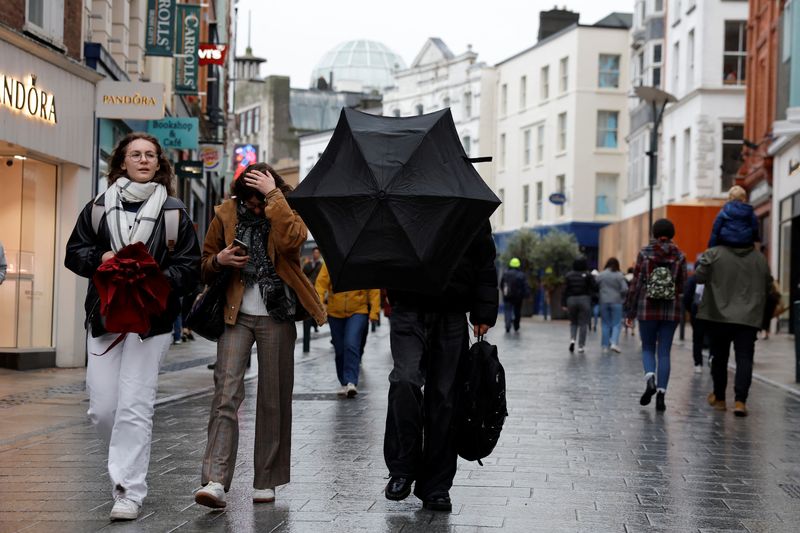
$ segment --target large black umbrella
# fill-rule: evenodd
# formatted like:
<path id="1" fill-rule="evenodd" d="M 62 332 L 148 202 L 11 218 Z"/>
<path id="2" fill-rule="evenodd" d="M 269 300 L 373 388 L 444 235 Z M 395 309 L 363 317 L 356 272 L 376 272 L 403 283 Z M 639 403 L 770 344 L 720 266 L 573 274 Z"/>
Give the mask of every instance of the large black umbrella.
<path id="1" fill-rule="evenodd" d="M 456 264 L 480 227 L 501 203 L 479 175 L 463 150 L 449 109 L 419 116 L 404 118 L 375 116 L 344 108 L 329 144 L 318 162 L 289 198 L 289 204 L 300 213 L 322 250 L 336 292 L 372 288 L 387 288 L 434 292 L 444 289 Z"/>

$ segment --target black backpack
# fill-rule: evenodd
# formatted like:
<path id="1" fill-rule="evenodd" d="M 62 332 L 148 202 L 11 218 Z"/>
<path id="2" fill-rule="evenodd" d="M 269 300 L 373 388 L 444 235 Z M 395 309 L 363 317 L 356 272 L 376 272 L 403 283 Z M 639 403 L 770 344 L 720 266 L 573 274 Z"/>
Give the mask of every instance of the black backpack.
<path id="1" fill-rule="evenodd" d="M 497 444 L 507 414 L 505 372 L 498 358 L 497 348 L 480 338 L 461 359 L 458 372 L 460 388 L 457 402 L 455 428 L 458 455 L 465 459 L 483 464 L 480 460 L 488 456 Z"/>

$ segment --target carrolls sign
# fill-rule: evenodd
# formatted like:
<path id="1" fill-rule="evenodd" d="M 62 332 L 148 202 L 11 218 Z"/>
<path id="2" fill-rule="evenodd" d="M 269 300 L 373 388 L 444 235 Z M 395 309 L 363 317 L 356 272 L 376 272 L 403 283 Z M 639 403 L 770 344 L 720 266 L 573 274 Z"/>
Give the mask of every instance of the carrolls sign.
<path id="1" fill-rule="evenodd" d="M 175 94 L 198 95 L 198 49 L 200 34 L 200 6 L 181 4 L 177 6 L 177 25 L 175 71 Z"/>
<path id="2" fill-rule="evenodd" d="M 6 107 L 30 119 L 37 119 L 52 124 L 57 124 L 57 117 L 55 95 L 51 94 L 37 86 L 37 79 L 35 75 L 31 75 L 24 81 L 0 72 L 0 107 Z"/>
<path id="3" fill-rule="evenodd" d="M 147 24 L 145 40 L 146 55 L 172 57 L 173 53 L 174 35 L 177 2 L 174 0 L 148 0 L 147 13 Z"/>

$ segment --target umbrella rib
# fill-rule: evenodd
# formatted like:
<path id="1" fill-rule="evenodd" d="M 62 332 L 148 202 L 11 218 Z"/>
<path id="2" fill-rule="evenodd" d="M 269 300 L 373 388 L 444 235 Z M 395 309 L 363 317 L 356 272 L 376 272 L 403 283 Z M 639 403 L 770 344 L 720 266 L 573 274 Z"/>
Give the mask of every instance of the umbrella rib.
<path id="1" fill-rule="evenodd" d="M 343 258 L 342 265 L 346 264 L 355 248 L 355 246 L 358 241 L 366 228 L 379 205 L 377 203 L 373 206 L 369 215 L 366 219 L 366 222 L 359 231 L 359 232 L 355 239 L 353 240 L 353 244 L 347 254 Z M 336 282 L 335 284 L 332 277 L 332 284 L 334 285 L 338 284 L 338 282 L 343 272 L 343 269 L 340 269 L 336 277 Z"/>

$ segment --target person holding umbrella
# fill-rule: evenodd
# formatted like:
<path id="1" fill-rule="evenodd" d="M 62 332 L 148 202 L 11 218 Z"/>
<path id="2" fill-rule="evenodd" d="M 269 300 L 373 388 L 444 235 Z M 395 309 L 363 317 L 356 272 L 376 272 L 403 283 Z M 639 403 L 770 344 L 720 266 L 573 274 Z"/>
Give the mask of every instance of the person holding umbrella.
<path id="1" fill-rule="evenodd" d="M 314 286 L 321 302 L 325 302 L 332 339 L 335 351 L 335 362 L 337 375 L 341 387 L 337 393 L 351 398 L 357 395 L 358 391 L 359 366 L 363 352 L 363 340 L 366 335 L 369 321 L 376 322 L 380 315 L 380 289 L 334 292 L 327 267 L 323 264 Z"/>
<path id="2" fill-rule="evenodd" d="M 211 283 L 226 270 L 229 276 L 225 298 L 225 329 L 218 342 L 214 379 L 215 389 L 210 411 L 207 442 L 202 463 L 202 488 L 195 493 L 196 503 L 213 508 L 226 508 L 225 497 L 233 479 L 238 447 L 238 410 L 244 398 L 244 373 L 254 343 L 256 344 L 259 370 L 257 387 L 253 503 L 274 502 L 276 486 L 289 483 L 292 416 L 292 395 L 294 376 L 295 320 L 303 320 L 310 314 L 321 326 L 325 321 L 325 313 L 314 290 L 300 266 L 300 250 L 307 237 L 307 229 L 301 217 L 289 207 L 285 197 L 292 189 L 268 164 L 257 163 L 248 166 L 232 186 L 233 196 L 218 206 L 205 239 L 202 257 L 202 275 L 205 282 Z"/>
<path id="3" fill-rule="evenodd" d="M 179 298 L 193 289 L 198 280 L 200 252 L 193 224 L 182 202 L 173 197 L 172 168 L 158 141 L 147 133 L 130 133 L 122 139 L 112 153 L 107 178 L 110 187 L 82 210 L 66 246 L 65 267 L 90 280 L 85 302 L 88 358 L 86 384 L 89 400 L 88 417 L 108 447 L 108 469 L 114 503 L 109 517 L 113 520 L 132 520 L 137 518 L 147 491 L 146 477 L 149 463 L 153 414 L 160 365 L 170 346 L 172 326 L 181 309 Z M 147 317 L 146 333 L 137 334 L 112 328 L 119 314 L 137 315 L 143 311 L 133 307 L 133 301 L 112 308 L 107 317 L 100 312 L 110 304 L 101 300 L 98 272 L 111 270 L 118 258 L 128 255 L 137 245 L 147 259 L 157 262 L 156 272 L 167 280 L 166 311 Z M 166 218 L 169 211 L 179 211 L 176 243 L 167 242 Z"/>

